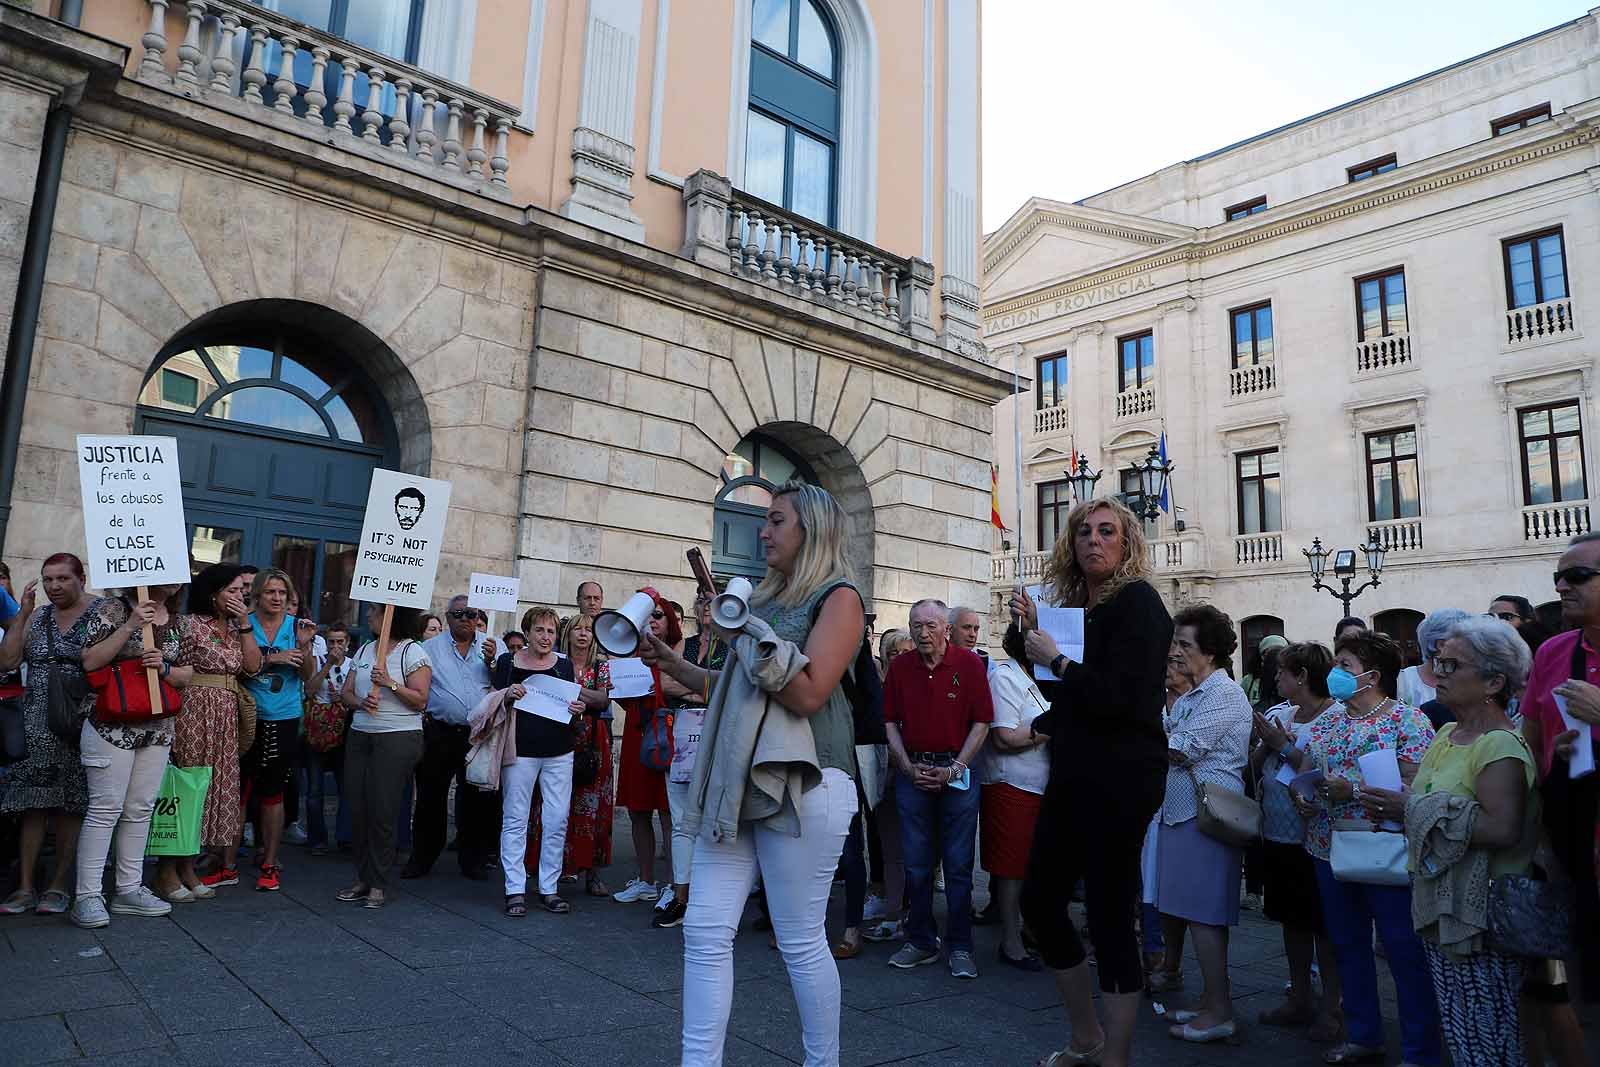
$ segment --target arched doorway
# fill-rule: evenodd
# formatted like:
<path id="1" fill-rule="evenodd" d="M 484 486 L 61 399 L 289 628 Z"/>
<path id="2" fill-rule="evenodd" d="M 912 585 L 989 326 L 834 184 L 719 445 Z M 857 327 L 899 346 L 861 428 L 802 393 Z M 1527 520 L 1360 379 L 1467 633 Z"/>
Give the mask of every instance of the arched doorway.
<path id="1" fill-rule="evenodd" d="M 1423 613 L 1412 609 L 1397 608 L 1378 612 L 1373 617 L 1373 629 L 1392 638 L 1400 645 L 1406 666 L 1415 665 L 1421 662 L 1421 652 L 1416 637 L 1418 625 L 1425 619 Z"/>
<path id="2" fill-rule="evenodd" d="M 396 466 L 399 453 L 395 422 L 385 398 L 348 355 L 316 334 L 281 324 L 292 319 L 273 315 L 267 322 L 234 321 L 192 328 L 164 348 L 139 391 L 135 432 L 177 438 L 194 568 L 221 561 L 282 569 L 293 577 L 302 597 L 301 613 L 321 623 L 358 623 L 348 592 L 372 469 Z"/>
<path id="3" fill-rule="evenodd" d="M 1256 658 L 1261 641 L 1269 635 L 1284 636 L 1284 624 L 1282 619 L 1271 615 L 1256 615 L 1244 619 L 1239 623 L 1240 633 L 1240 644 L 1239 648 L 1242 666 L 1246 675 L 1254 675 L 1258 672 Z"/>
<path id="4" fill-rule="evenodd" d="M 753 433 L 742 440 L 725 457 L 720 476 L 721 483 L 715 504 L 712 565 L 714 574 L 720 578 L 742 576 L 758 582 L 764 575 L 767 567 L 757 538 L 774 491 L 788 480 L 796 478 L 815 483 L 818 479 L 812 469 L 800 456 L 772 438 L 759 433 Z"/>

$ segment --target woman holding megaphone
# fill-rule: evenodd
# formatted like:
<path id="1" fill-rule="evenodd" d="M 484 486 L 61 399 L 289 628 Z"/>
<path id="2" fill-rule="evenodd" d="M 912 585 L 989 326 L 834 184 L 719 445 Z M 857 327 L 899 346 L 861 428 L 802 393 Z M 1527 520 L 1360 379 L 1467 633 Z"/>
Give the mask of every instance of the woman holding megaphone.
<path id="1" fill-rule="evenodd" d="M 742 911 L 760 869 L 773 926 L 794 990 L 808 1066 L 839 1062 L 840 983 L 823 927 L 829 891 L 856 805 L 853 714 L 841 684 L 865 633 L 862 598 L 849 580 L 844 551 L 847 532 L 846 514 L 830 494 L 814 485 L 791 480 L 774 493 L 760 537 L 769 570 L 750 598 L 750 617 L 737 632 L 717 626 L 718 636 L 733 648 L 721 672 L 695 665 L 652 634 L 643 653 L 646 661 L 709 704 L 684 814 L 685 831 L 694 835 L 693 885 L 684 924 L 683 1064 L 721 1064 L 733 992 L 732 946 Z"/>

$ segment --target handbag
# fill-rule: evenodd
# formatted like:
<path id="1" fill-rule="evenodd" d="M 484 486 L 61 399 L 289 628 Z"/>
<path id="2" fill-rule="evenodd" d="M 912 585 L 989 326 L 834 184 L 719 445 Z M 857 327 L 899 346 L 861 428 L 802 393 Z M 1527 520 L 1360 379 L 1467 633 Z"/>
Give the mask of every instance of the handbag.
<path id="1" fill-rule="evenodd" d="M 194 856 L 201 851 L 200 838 L 203 809 L 212 776 L 212 768 L 208 766 L 181 768 L 169 763 L 165 768 L 162 782 L 152 809 L 145 854 L 149 856 Z"/>
<path id="2" fill-rule="evenodd" d="M 595 717 L 590 717 L 590 724 L 583 743 L 575 748 L 573 756 L 573 786 L 578 788 L 590 786 L 598 779 L 601 765 L 598 748 L 593 739 L 596 732 L 604 726 L 603 721 Z"/>
<path id="3" fill-rule="evenodd" d="M 72 678 L 65 672 L 57 650 L 55 618 L 55 607 L 51 604 L 49 614 L 41 620 L 46 633 L 49 651 L 46 724 L 51 733 L 70 746 L 76 746 L 80 740 L 85 714 L 83 705 L 88 695 L 88 686 L 81 673 Z"/>
<path id="4" fill-rule="evenodd" d="M 124 658 L 87 674 L 88 685 L 95 691 L 94 717 L 97 721 L 109 724 L 125 724 L 140 723 L 164 716 L 169 716 L 181 710 L 181 697 L 177 690 L 163 679 L 158 679 L 160 709 L 152 707 L 145 667 L 138 658 Z"/>
<path id="5" fill-rule="evenodd" d="M 1236 847 L 1247 847 L 1261 836 L 1262 816 L 1260 805 L 1241 791 L 1228 790 L 1212 783 L 1200 784 L 1193 771 L 1185 768 L 1195 788 L 1198 826 L 1202 833 L 1225 844 Z"/>
<path id="6" fill-rule="evenodd" d="M 1373 885 L 1406 886 L 1410 884 L 1406 838 L 1403 832 L 1378 830 L 1372 822 L 1356 819 L 1342 819 L 1333 821 L 1330 863 L 1334 877 L 1339 881 Z"/>
<path id="7" fill-rule="evenodd" d="M 1577 950 L 1574 938 L 1574 899 L 1571 885 L 1544 841 L 1538 848 L 1529 875 L 1502 875 L 1491 880 L 1488 907 L 1487 945 L 1493 950 L 1504 954 L 1529 958 L 1558 960 L 1570 958 Z"/>
<path id="8" fill-rule="evenodd" d="M 660 707 L 650 711 L 643 711 L 643 727 L 640 751 L 640 760 L 643 766 L 651 771 L 664 772 L 670 769 L 674 750 L 672 728 L 674 716 L 672 710 L 666 707 Z"/>

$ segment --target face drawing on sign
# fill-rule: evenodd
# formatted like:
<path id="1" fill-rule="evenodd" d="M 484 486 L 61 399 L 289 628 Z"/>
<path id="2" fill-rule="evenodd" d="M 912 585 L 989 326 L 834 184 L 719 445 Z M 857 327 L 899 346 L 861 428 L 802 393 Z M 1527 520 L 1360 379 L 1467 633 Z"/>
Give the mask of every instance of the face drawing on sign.
<path id="1" fill-rule="evenodd" d="M 425 509 L 426 503 L 424 495 L 416 488 L 406 487 L 396 494 L 394 503 L 395 511 L 401 529 L 409 531 L 417 525 Z"/>

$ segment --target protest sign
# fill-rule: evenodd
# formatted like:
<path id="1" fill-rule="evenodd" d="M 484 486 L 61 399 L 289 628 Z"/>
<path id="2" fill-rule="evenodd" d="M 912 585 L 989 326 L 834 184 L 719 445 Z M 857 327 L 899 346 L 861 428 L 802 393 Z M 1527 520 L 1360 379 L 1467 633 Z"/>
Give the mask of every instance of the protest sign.
<path id="1" fill-rule="evenodd" d="M 379 468 L 373 471 L 351 592 L 352 598 L 368 602 L 423 609 L 430 607 L 452 487 L 449 483 Z"/>
<path id="2" fill-rule="evenodd" d="M 612 685 L 610 696 L 614 699 L 648 696 L 654 689 L 654 681 L 649 667 L 645 665 L 642 659 L 636 657 L 630 658 L 616 657 L 608 660 Z"/>
<path id="3" fill-rule="evenodd" d="M 577 684 L 545 675 L 535 675 L 528 676 L 522 683 L 526 690 L 525 695 L 513 705 L 518 709 L 567 725 L 572 721 L 571 703 L 578 699 L 581 690 Z"/>
<path id="4" fill-rule="evenodd" d="M 518 603 L 520 588 L 520 579 L 513 576 L 502 576 L 473 572 L 470 577 L 468 606 L 488 612 L 488 633 L 492 638 L 497 632 L 495 613 L 502 611 L 511 612 L 514 616 Z"/>
<path id="5" fill-rule="evenodd" d="M 101 589 L 183 584 L 190 580 L 188 542 L 176 439 L 167 437 L 77 435 L 81 495 L 88 555 L 88 585 Z"/>

